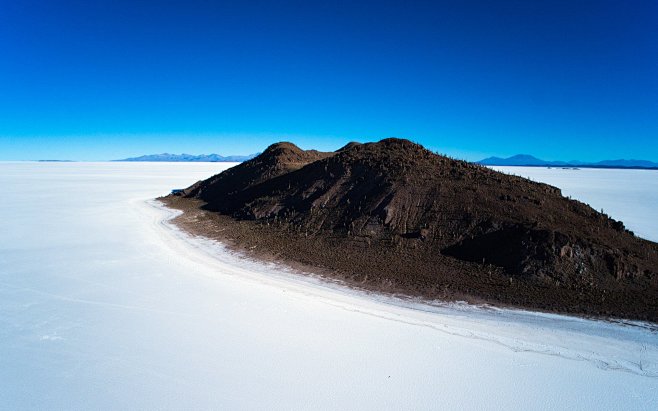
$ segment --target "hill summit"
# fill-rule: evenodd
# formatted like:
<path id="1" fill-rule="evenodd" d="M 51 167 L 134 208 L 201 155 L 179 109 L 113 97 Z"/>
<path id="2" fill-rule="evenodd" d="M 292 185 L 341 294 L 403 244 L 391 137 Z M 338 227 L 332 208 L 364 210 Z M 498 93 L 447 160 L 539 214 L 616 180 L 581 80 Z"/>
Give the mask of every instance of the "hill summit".
<path id="1" fill-rule="evenodd" d="M 623 224 L 577 201 L 563 197 L 558 188 L 494 171 L 482 166 L 437 155 L 408 140 L 389 138 L 376 143 L 351 143 L 335 152 L 305 151 L 290 143 L 274 143 L 259 156 L 194 185 L 167 201 L 179 209 L 186 200 L 199 201 L 206 213 L 225 216 L 222 224 L 241 223 L 231 226 L 240 246 L 256 247 L 281 259 L 321 268 L 361 287 L 433 298 L 464 298 L 555 311 L 643 319 L 658 320 L 658 244 L 635 237 Z"/>

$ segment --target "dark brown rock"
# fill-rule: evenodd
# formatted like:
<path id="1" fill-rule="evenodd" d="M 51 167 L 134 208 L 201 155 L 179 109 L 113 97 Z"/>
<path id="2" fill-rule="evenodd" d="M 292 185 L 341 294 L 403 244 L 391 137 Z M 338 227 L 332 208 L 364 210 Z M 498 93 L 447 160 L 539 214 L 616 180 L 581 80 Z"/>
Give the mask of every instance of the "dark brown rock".
<path id="1" fill-rule="evenodd" d="M 580 202 L 563 197 L 558 188 L 497 172 L 481 166 L 437 155 L 407 140 L 386 139 L 376 143 L 351 143 L 333 153 L 302 150 L 290 143 L 275 143 L 259 156 L 186 189 L 182 197 L 203 200 L 205 210 L 222 214 L 238 221 L 248 221 L 254 235 L 281 238 L 275 242 L 262 240 L 271 251 L 289 259 L 336 270 L 356 278 L 366 278 L 364 284 L 389 284 L 388 288 L 431 298 L 445 296 L 448 288 L 455 295 L 470 295 L 489 301 L 548 310 L 658 320 L 658 244 L 633 236 L 622 224 Z"/>

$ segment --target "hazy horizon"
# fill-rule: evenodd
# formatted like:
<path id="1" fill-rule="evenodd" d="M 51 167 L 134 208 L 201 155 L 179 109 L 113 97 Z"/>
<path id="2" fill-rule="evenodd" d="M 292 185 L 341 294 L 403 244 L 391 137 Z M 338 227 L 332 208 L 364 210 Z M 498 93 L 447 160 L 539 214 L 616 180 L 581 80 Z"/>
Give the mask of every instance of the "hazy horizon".
<path id="1" fill-rule="evenodd" d="M 224 157 L 257 155 L 263 151 L 271 144 L 282 141 L 288 141 L 297 145 L 306 150 L 311 149 L 319 149 L 317 146 L 307 145 L 301 146 L 294 141 L 288 140 L 276 140 L 257 149 L 256 148 L 239 153 L 217 150 L 205 152 L 179 152 L 168 150 L 157 152 L 143 152 L 139 153 L 135 152 L 122 157 L 110 158 L 85 158 L 87 159 L 50 157 L 38 158 L 20 158 L 4 159 L 0 158 L 0 161 L 64 161 L 87 162 L 100 162 L 115 161 L 145 156 L 160 155 L 166 154 L 175 156 L 184 155 L 196 156 L 209 155 L 219 155 Z M 472 162 L 476 162 L 490 158 L 494 158 L 507 159 L 518 155 L 525 156 L 531 156 L 543 161 L 596 163 L 600 161 L 613 160 L 645 161 L 658 162 L 658 158 L 634 157 L 616 157 L 596 158 L 588 160 L 584 160 L 580 157 L 572 158 L 545 158 L 530 152 L 516 152 L 509 155 L 503 155 L 493 154 L 480 156 L 468 155 L 458 150 L 442 151 L 440 149 L 432 151 L 458 159 Z M 324 149 L 320 149 L 322 151 L 336 151 L 347 143 Z M 371 141 L 357 141 L 363 143 L 371 142 L 380 140 L 375 140 Z"/>

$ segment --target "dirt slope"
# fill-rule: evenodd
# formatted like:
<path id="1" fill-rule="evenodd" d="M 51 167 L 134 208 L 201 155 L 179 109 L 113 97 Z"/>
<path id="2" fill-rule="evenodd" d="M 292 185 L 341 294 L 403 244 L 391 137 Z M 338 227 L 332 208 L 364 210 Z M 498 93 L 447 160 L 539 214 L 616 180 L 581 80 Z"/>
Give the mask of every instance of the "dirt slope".
<path id="1" fill-rule="evenodd" d="M 452 298 L 469 296 L 486 301 L 556 311 L 641 319 L 658 320 L 658 245 L 636 237 L 618 222 L 582 203 L 563 197 L 558 188 L 497 172 L 484 167 L 437 155 L 407 140 L 386 139 L 376 143 L 362 144 L 352 143 L 333 153 L 302 150 L 290 143 L 274 144 L 258 157 L 194 185 L 169 202 L 181 208 L 184 198 L 202 200 L 204 209 L 242 222 L 237 235 L 242 245 L 264 249 L 281 258 L 335 271 L 337 276 L 370 288 L 435 298 Z"/>

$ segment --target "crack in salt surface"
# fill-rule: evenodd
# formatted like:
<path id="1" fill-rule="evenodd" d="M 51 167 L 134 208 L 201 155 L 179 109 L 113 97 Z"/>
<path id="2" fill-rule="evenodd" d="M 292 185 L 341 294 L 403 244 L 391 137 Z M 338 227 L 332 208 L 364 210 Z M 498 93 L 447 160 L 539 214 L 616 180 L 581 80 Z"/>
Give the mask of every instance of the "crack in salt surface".
<path id="1" fill-rule="evenodd" d="M 593 320 L 554 314 L 537 313 L 524 310 L 504 309 L 488 306 L 474 306 L 463 302 L 451 303 L 381 295 L 348 287 L 340 282 L 309 273 L 302 273 L 276 263 L 258 261 L 245 254 L 230 250 L 218 241 L 199 236 L 193 236 L 180 229 L 171 221 L 183 212 L 170 209 L 157 200 L 140 200 L 141 205 L 148 205 L 154 228 L 176 241 L 167 241 L 166 236 L 161 236 L 164 242 L 175 251 L 183 253 L 187 259 L 205 266 L 216 264 L 221 274 L 291 291 L 299 297 L 306 298 L 347 311 L 413 326 L 428 328 L 450 336 L 483 341 L 504 347 L 514 352 L 551 356 L 569 360 L 586 362 L 602 370 L 626 372 L 650 378 L 658 378 L 658 335 L 655 324 L 618 320 L 609 321 Z M 557 342 L 572 346 L 602 348 L 609 352 L 585 351 L 558 345 L 529 341 L 533 338 L 540 338 L 550 334 Z M 472 327 L 489 328 L 490 332 L 473 330 Z M 153 216 L 154 209 L 161 212 Z M 513 336 L 504 336 L 505 331 Z"/>
<path id="2" fill-rule="evenodd" d="M 59 294 L 49 292 L 28 287 L 18 287 L 4 282 L 0 282 L 0 285 L 5 288 L 23 292 L 28 292 L 45 296 L 62 301 L 82 304 L 93 305 L 126 310 L 132 310 L 149 312 L 172 315 L 182 315 L 191 317 L 191 315 L 176 311 L 164 310 L 133 305 L 129 305 L 113 303 L 101 301 L 69 297 Z"/>

